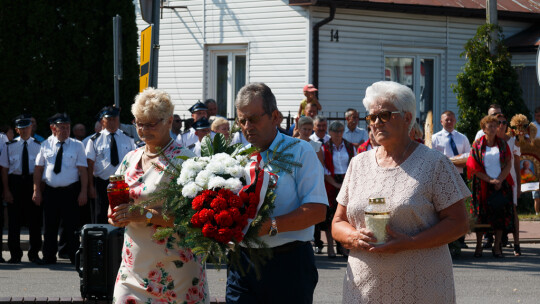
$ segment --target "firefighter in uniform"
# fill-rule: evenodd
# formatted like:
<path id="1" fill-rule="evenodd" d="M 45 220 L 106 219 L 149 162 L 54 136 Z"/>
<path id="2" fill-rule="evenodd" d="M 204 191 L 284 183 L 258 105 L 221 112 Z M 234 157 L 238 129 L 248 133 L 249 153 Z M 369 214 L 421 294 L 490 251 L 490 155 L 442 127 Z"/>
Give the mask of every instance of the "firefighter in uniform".
<path id="1" fill-rule="evenodd" d="M 194 146 L 199 140 L 195 132 L 196 131 L 192 126 L 190 129 L 186 130 L 183 134 L 179 135 L 176 140 L 181 146 L 186 147 Z M 191 115 L 195 122 L 202 118 L 208 118 L 207 113 L 207 108 L 205 104 L 199 101 L 195 104 L 189 108 Z"/>
<path id="2" fill-rule="evenodd" d="M 9 168 L 3 168 L 3 176 L 8 178 L 4 180 L 4 199 L 8 204 L 8 247 L 11 254 L 11 258 L 7 263 L 20 263 L 23 253 L 20 243 L 20 235 L 21 225 L 26 224 L 29 229 L 29 236 L 30 246 L 28 252 L 28 257 L 31 262 L 40 265 L 43 263 L 38 254 L 41 249 L 42 243 L 41 231 L 43 218 L 42 206 L 36 206 L 32 200 L 33 178 L 36 157 L 40 150 L 40 146 L 31 135 L 32 133 L 32 122 L 29 116 L 21 115 L 15 119 L 16 132 L 21 135 L 8 144 L 7 148 Z"/>
<path id="3" fill-rule="evenodd" d="M 107 224 L 107 214 L 109 204 L 107 194 L 107 186 L 109 182 L 109 177 L 115 173 L 120 163 L 126 154 L 136 148 L 134 140 L 119 129 L 120 122 L 119 117 L 120 110 L 116 107 L 108 106 L 102 109 L 98 115 L 104 129 L 90 138 L 86 146 L 86 155 L 88 164 L 89 193 L 91 198 L 95 198 L 95 203 L 91 207 L 92 223 L 99 224 Z"/>
<path id="4" fill-rule="evenodd" d="M 43 206 L 44 224 L 43 260 L 45 264 L 55 264 L 58 247 L 58 231 L 60 222 L 62 222 L 66 240 L 67 254 L 73 264 L 77 246 L 77 239 L 75 235 L 75 231 L 79 221 L 79 211 L 78 206 L 83 206 L 87 201 L 87 190 L 88 182 L 87 163 L 84 148 L 81 142 L 69 137 L 71 125 L 69 117 L 65 113 L 56 115 L 50 120 L 56 132 L 56 137 L 44 142 L 36 159 L 36 164 L 33 177 L 34 183 L 33 199 L 36 204 Z M 41 184 L 42 180 L 46 183 L 42 194 Z"/>

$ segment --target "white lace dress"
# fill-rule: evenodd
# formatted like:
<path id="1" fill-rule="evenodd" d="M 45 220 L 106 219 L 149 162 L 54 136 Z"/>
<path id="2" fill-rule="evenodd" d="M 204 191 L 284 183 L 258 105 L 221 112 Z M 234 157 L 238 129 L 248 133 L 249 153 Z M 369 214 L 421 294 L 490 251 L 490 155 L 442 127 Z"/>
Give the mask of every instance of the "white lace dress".
<path id="1" fill-rule="evenodd" d="M 398 168 L 380 168 L 375 159 L 375 149 L 359 154 L 351 160 L 343 185 L 337 199 L 339 203 L 347 207 L 347 216 L 351 225 L 356 228 L 365 227 L 364 218 L 364 210 L 368 203 L 368 199 L 374 197 L 384 197 L 391 212 L 390 226 L 393 230 L 412 236 L 433 226 L 439 222 L 437 213 L 471 194 L 454 166 L 444 155 L 420 144 L 411 155 Z M 409 250 L 394 254 L 371 253 L 364 251 L 351 250 L 343 286 L 343 303 L 455 303 L 455 296 L 451 257 L 445 244 L 439 247 L 419 250 Z"/>

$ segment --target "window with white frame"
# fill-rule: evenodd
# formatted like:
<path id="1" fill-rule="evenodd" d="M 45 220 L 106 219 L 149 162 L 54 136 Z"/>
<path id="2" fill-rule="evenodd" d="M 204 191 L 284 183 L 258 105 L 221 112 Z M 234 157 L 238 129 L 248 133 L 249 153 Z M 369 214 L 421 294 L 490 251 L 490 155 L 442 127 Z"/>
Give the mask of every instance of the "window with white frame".
<path id="1" fill-rule="evenodd" d="M 431 110 L 435 118 L 439 106 L 434 102 L 440 98 L 435 98 L 438 94 L 440 88 L 439 79 L 439 60 L 440 56 L 438 54 L 428 55 L 387 55 L 385 57 L 385 80 L 397 82 L 410 87 L 415 94 L 417 102 L 417 111 L 416 115 L 420 125 L 422 127 L 426 120 L 427 113 Z"/>
<path id="2" fill-rule="evenodd" d="M 248 77 L 247 73 L 248 69 L 247 64 L 247 45 L 218 45 L 218 46 L 208 46 L 209 63 L 208 78 L 208 98 L 212 98 L 216 100 L 218 107 L 218 115 L 226 117 L 235 117 L 235 112 L 234 102 L 237 92 L 247 83 Z"/>

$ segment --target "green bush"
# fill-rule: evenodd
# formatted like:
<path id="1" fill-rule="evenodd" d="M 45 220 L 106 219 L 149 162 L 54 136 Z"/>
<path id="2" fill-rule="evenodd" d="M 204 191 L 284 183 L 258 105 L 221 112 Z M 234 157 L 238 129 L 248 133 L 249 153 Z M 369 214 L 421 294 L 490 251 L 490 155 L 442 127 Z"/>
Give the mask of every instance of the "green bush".
<path id="1" fill-rule="evenodd" d="M 29 109 L 38 121 L 38 134 L 46 136 L 49 130 L 46 118 L 57 112 L 67 112 L 71 117 L 73 123 L 83 123 L 92 130 L 95 115 L 102 106 L 114 104 L 112 19 L 117 13 L 122 17 L 123 43 L 123 66 L 124 76 L 120 84 L 121 105 L 125 109 L 122 114 L 124 122 L 130 117 L 129 106 L 138 90 L 138 74 L 137 51 L 138 41 L 133 0 L 109 0 L 52 1 L 48 0 L 22 1 L 0 0 L 1 9 L 0 18 L 0 65 L 2 69 L 0 81 L 2 107 L 0 107 L 0 124 L 8 123 L 25 108 Z"/>
<path id="2" fill-rule="evenodd" d="M 511 65 L 511 56 L 503 42 L 504 38 L 501 26 L 486 24 L 479 27 L 475 36 L 464 45 L 465 51 L 459 56 L 467 58 L 466 65 L 462 68 L 463 72 L 457 75 L 457 85 L 451 85 L 457 96 L 457 102 L 459 109 L 459 117 L 457 125 L 457 129 L 468 137 L 471 143 L 480 127 L 478 122 L 486 115 L 490 104 L 499 104 L 508 119 L 518 113 L 524 114 L 530 118 L 530 114 L 522 98 L 522 92 L 517 73 Z M 495 43 L 496 55 L 490 55 L 488 43 Z M 498 38 L 493 42 L 490 33 L 495 30 L 498 32 Z"/>

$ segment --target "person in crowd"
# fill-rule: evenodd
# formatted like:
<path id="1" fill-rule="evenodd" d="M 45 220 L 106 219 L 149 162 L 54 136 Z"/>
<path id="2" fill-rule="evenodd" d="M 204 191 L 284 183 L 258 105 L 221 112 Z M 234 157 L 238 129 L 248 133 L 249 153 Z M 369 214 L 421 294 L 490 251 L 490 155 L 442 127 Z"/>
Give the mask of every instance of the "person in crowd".
<path id="1" fill-rule="evenodd" d="M 139 136 L 147 144 L 130 152 L 124 158 L 116 173 L 124 175 L 126 183 L 130 186 L 129 195 L 133 203 L 120 205 L 113 210 L 109 209 L 109 223 L 118 227 L 126 227 L 122 252 L 122 260 L 114 289 L 113 302 L 119 304 L 128 303 L 127 299 L 131 298 L 134 303 L 209 303 L 209 297 L 204 266 L 200 256 L 194 255 L 190 249 L 178 247 L 172 237 L 164 241 L 153 240 L 152 236 L 157 227 L 173 227 L 175 219 L 170 213 L 165 218 L 162 212 L 162 202 L 153 202 L 142 210 L 129 207 L 149 200 L 155 192 L 159 191 L 168 185 L 173 177 L 166 172 L 172 163 L 178 168 L 183 161 L 179 156 L 195 157 L 193 153 L 186 148 L 180 146 L 170 135 L 169 131 L 172 126 L 174 106 L 167 92 L 152 88 L 147 88 L 135 97 L 135 101 L 131 108 Z M 160 288 L 155 281 L 155 277 L 162 277 L 171 288 L 164 292 L 158 292 Z M 179 264 L 180 259 L 183 263 Z"/>
<path id="2" fill-rule="evenodd" d="M 0 126 L 0 140 L 2 140 L 6 143 L 9 142 L 14 139 L 14 131 L 12 127 L 9 125 L 8 124 Z"/>
<path id="3" fill-rule="evenodd" d="M 496 136 L 506 141 L 511 153 L 511 164 L 510 175 L 513 181 L 512 189 L 512 193 L 514 229 L 511 231 L 503 231 L 502 240 L 508 240 L 507 234 L 510 232 L 513 234 L 514 247 L 514 256 L 521 256 L 521 250 L 519 238 L 519 219 L 516 208 L 517 207 L 518 199 L 521 194 L 521 175 L 519 171 L 521 154 L 520 147 L 516 145 L 516 138 L 507 134 L 509 124 L 506 118 L 503 114 L 499 114 L 497 117 L 499 123 Z"/>
<path id="4" fill-rule="evenodd" d="M 313 148 L 316 153 L 320 163 L 324 166 L 323 156 L 321 147 L 322 143 L 318 141 L 314 141 L 309 138 L 313 133 L 313 128 L 314 126 L 312 118 L 307 116 L 303 116 L 297 121 L 299 137 L 298 138 L 308 142 Z M 315 225 L 314 232 L 314 249 L 316 254 L 321 254 L 324 247 L 324 243 L 321 239 L 321 231 L 325 229 L 328 238 L 329 234 L 327 229 L 326 222 L 322 222 Z M 335 254 L 332 250 L 331 254 L 329 251 L 329 256 L 335 257 Z M 331 248 L 333 249 L 333 245 Z"/>
<path id="5" fill-rule="evenodd" d="M 218 115 L 218 108 L 217 103 L 215 100 L 210 98 L 211 99 L 206 99 L 204 103 L 207 109 L 207 118 Z"/>
<path id="6" fill-rule="evenodd" d="M 178 114 L 174 114 L 173 117 L 173 121 L 170 133 L 171 137 L 171 138 L 176 139 L 181 132 L 182 122 L 182 120 Z"/>
<path id="7" fill-rule="evenodd" d="M 321 148 L 322 144 L 321 142 L 311 140 L 310 137 L 313 133 L 314 124 L 312 117 L 303 116 L 298 121 L 298 128 L 299 134 L 298 138 L 308 142 L 313 148 L 317 155 L 317 156 L 321 163 L 321 165 L 324 165 L 323 157 Z"/>
<path id="8" fill-rule="evenodd" d="M 371 132 L 371 128 L 368 127 L 368 137 L 369 137 L 367 141 L 361 144 L 358 148 L 357 152 L 358 154 L 360 153 L 369 151 L 378 146 L 378 144 L 375 139 L 372 130 Z"/>
<path id="9" fill-rule="evenodd" d="M 4 168 L 9 168 L 9 165 L 7 152 L 6 141 L 0 135 L 0 170 L 4 170 Z M 0 202 L 0 227 L 2 227 L 0 230 L 0 240 L 3 240 L 4 215 L 4 209 L 3 202 L 4 201 Z M 0 263 L 4 263 L 6 262 L 2 255 L 2 250 L 0 250 Z M 3 187 L 0 188 L 0 192 L 2 195 L 3 200 L 4 198 Z M 0 177 L 3 182 L 4 176 L 3 178 L 0 174 Z"/>
<path id="10" fill-rule="evenodd" d="M 280 120 L 275 97 L 270 88 L 262 83 L 252 83 L 241 88 L 237 95 L 236 106 L 239 126 L 251 145 L 260 149 L 262 160 L 266 165 L 272 159 L 274 150 L 289 154 L 289 161 L 301 163 L 302 166 L 293 168 L 291 174 L 285 170 L 278 170 L 270 164 L 266 168 L 278 176 L 275 192 L 275 207 L 270 219 L 262 223 L 260 231 L 260 239 L 268 245 L 268 249 L 260 249 L 265 251 L 270 250 L 271 256 L 259 269 L 260 277 L 255 273 L 248 250 L 242 250 L 239 262 L 245 272 L 232 265 L 228 265 L 226 296 L 227 303 L 312 303 L 314 290 L 318 280 L 318 275 L 311 243 L 315 224 L 324 221 L 327 203 L 324 187 L 322 166 L 319 166 L 316 154 L 308 143 L 277 132 L 276 128 Z"/>
<path id="11" fill-rule="evenodd" d="M 86 136 L 86 129 L 84 125 L 79 123 L 73 126 L 72 134 L 74 138 L 82 142 Z"/>
<path id="12" fill-rule="evenodd" d="M 501 106 L 497 104 L 491 104 L 488 109 L 487 115 L 496 116 L 502 113 L 503 115 Z M 485 135 L 483 130 L 481 129 L 480 129 L 475 136 L 475 141 L 484 135 Z"/>
<path id="13" fill-rule="evenodd" d="M 197 137 L 198 141 L 192 145 L 188 147 L 187 148 L 191 150 L 195 155 L 200 157 L 201 155 L 201 143 L 205 136 L 210 135 L 211 131 L 211 125 L 207 119 L 205 118 L 201 118 L 192 125 L 192 128 L 196 130 L 195 133 Z"/>
<path id="14" fill-rule="evenodd" d="M 330 138 L 330 137 L 327 133 L 327 126 L 328 126 L 326 117 L 325 117 L 321 115 L 317 115 L 314 119 L 314 132 L 310 137 L 311 140 L 320 142 L 323 144 L 327 142 Z"/>
<path id="15" fill-rule="evenodd" d="M 314 119 L 318 114 L 317 104 L 313 103 L 308 103 L 305 107 L 303 118 L 305 116 Z M 288 132 L 284 133 L 293 137 L 298 137 L 298 130 L 296 127 L 298 120 L 300 117 L 299 116 L 295 118 L 295 123 L 290 127 Z"/>
<path id="16" fill-rule="evenodd" d="M 30 115 L 32 117 L 30 117 L 32 124 L 32 134 L 31 136 L 39 143 L 41 143 L 46 139 L 38 134 L 36 134 L 37 128 L 38 127 L 36 119 Z M 28 115 L 30 114 L 26 114 L 24 115 Z"/>
<path id="17" fill-rule="evenodd" d="M 533 123 L 537 128 L 536 138 L 540 138 L 540 106 L 539 106 L 535 108 L 534 113 L 534 119 Z M 534 202 L 534 208 L 537 216 L 540 215 L 540 191 L 534 191 L 533 190 L 532 195 Z"/>
<path id="18" fill-rule="evenodd" d="M 107 192 L 107 187 L 109 183 L 109 177 L 115 173 L 125 155 L 136 148 L 133 138 L 126 135 L 123 131 L 119 129 L 120 119 L 119 120 L 120 109 L 113 106 L 104 106 L 98 114 L 103 130 L 91 137 L 87 144 L 85 149 L 88 165 L 89 197 L 93 199 L 94 203 L 91 207 L 91 221 L 95 224 L 105 224 L 108 222 L 107 215 L 109 203 Z"/>
<path id="19" fill-rule="evenodd" d="M 189 147 L 193 145 L 198 141 L 198 137 L 195 133 L 195 129 L 191 126 L 188 130 L 185 129 L 184 133 L 178 136 L 176 140 L 180 144 L 185 147 Z M 189 108 L 192 116 L 193 124 L 202 118 L 208 118 L 207 110 L 208 110 L 207 106 L 199 101 Z"/>
<path id="20" fill-rule="evenodd" d="M 345 127 L 340 121 L 334 121 L 329 126 L 330 140 L 322 145 L 325 171 L 325 186 L 329 203 L 329 208 L 324 226 L 320 228 L 326 232 L 328 244 L 328 257 L 335 257 L 333 242 L 331 231 L 331 223 L 337 207 L 336 197 L 341 188 L 345 174 L 351 160 L 356 154 L 356 150 L 353 144 L 344 139 L 343 136 Z M 343 255 L 348 255 L 338 242 L 337 251 Z"/>
<path id="21" fill-rule="evenodd" d="M 312 103 L 316 104 L 317 110 L 317 112 L 322 110 L 322 107 L 315 93 L 319 90 L 312 84 L 308 84 L 304 86 L 303 91 L 305 98 L 301 101 L 297 115 L 298 118 L 304 115 L 306 106 L 311 103 Z"/>
<path id="22" fill-rule="evenodd" d="M 499 126 L 499 121 L 497 117 L 492 115 L 487 115 L 480 121 L 480 125 L 484 133 L 482 137 L 474 141 L 467 163 L 467 171 L 469 176 L 473 176 L 473 199 L 472 201 L 474 214 L 476 215 L 478 224 L 490 224 L 494 231 L 495 237 L 494 243 L 492 251 L 494 257 L 502 257 L 502 248 L 501 239 L 503 230 L 512 231 L 514 222 L 512 195 L 512 189 L 513 181 L 510 173 L 512 165 L 512 153 L 508 145 L 504 139 L 497 137 L 497 130 Z M 482 232 L 477 230 L 477 243 L 474 257 L 482 257 Z"/>
<path id="23" fill-rule="evenodd" d="M 36 157 L 39 152 L 41 147 L 31 136 L 32 128 L 31 129 L 32 121 L 23 115 L 19 115 L 15 119 L 16 132 L 20 135 L 17 139 L 11 142 L 7 146 L 7 152 L 9 164 L 9 168 L 2 168 L 2 177 L 4 192 L 4 201 L 8 203 L 8 247 L 11 254 L 11 259 L 7 262 L 13 264 L 20 263 L 23 253 L 20 243 L 20 235 L 21 225 L 26 225 L 29 229 L 29 240 L 30 246 L 28 250 L 28 257 L 31 262 L 40 265 L 44 263 L 39 256 L 42 244 L 41 227 L 42 229 L 43 214 L 42 207 L 34 204 L 32 200 L 33 178 Z"/>
<path id="24" fill-rule="evenodd" d="M 442 130 L 432 135 L 432 149 L 437 150 L 449 158 L 470 152 L 470 143 L 466 136 L 456 130 L 455 131 L 456 120 L 455 113 L 448 110 L 442 113 L 440 121 L 443 128 Z M 463 173 L 463 168 L 465 165 L 455 166 L 465 182 L 467 177 Z M 465 236 L 461 236 L 459 240 L 461 248 L 468 248 L 465 242 Z"/>
<path id="25" fill-rule="evenodd" d="M 82 143 L 69 137 L 70 133 L 70 118 L 65 113 L 55 115 L 51 120 L 55 130 L 55 139 L 44 141 L 36 158 L 36 163 L 33 178 L 33 194 L 32 198 L 36 205 L 43 205 L 44 225 L 43 260 L 45 264 L 55 264 L 58 247 L 57 235 L 60 222 L 62 222 L 66 242 L 67 252 L 72 263 L 77 249 L 77 242 L 75 231 L 79 221 L 78 214 L 78 206 L 86 205 L 88 178 L 86 157 Z M 45 184 L 42 196 L 41 185 L 43 180 Z"/>
<path id="26" fill-rule="evenodd" d="M 194 122 L 194 119 L 193 118 L 189 118 L 184 120 L 184 126 L 183 128 L 184 132 L 188 131 L 191 127 Z"/>
<path id="27" fill-rule="evenodd" d="M 212 132 L 217 133 L 215 134 L 220 133 L 224 135 L 225 139 L 229 140 L 230 134 L 230 125 L 227 119 L 226 119 L 222 117 L 218 117 L 212 122 L 211 127 Z"/>
<path id="28" fill-rule="evenodd" d="M 363 129 L 358 127 L 359 119 L 359 114 L 355 109 L 349 108 L 345 113 L 346 124 L 347 123 L 343 136 L 343 138 L 352 144 L 357 149 L 364 142 L 368 140 L 368 135 L 367 131 Z"/>
<path id="29" fill-rule="evenodd" d="M 464 234 L 468 229 L 468 219 L 463 201 L 470 193 L 454 166 L 445 156 L 410 139 L 409 133 L 415 120 L 416 108 L 415 95 L 409 87 L 391 81 L 379 81 L 367 88 L 363 103 L 369 114 L 366 119 L 379 146 L 354 158 L 350 163 L 337 199 L 338 205 L 332 227 L 333 237 L 350 250 L 343 290 L 343 303 L 430 303 L 435 300 L 441 303 L 452 303 L 456 302 L 451 258 L 447 244 Z M 365 225 L 365 211 L 370 198 L 385 198 L 390 217 L 386 230 L 388 237 L 383 245 L 372 245 L 378 241 Z"/>

